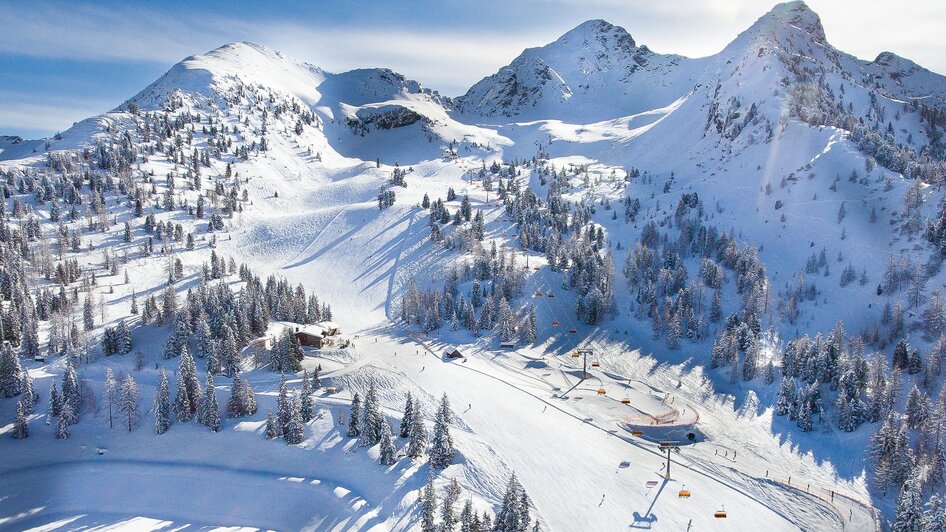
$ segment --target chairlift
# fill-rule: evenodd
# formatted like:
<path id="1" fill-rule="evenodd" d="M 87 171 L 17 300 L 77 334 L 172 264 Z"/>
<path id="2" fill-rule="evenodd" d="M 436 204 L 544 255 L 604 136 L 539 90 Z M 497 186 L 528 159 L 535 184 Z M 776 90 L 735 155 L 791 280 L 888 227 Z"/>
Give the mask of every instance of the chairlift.
<path id="1" fill-rule="evenodd" d="M 681 498 L 689 498 L 691 495 L 690 491 L 684 488 L 679 491 L 678 496 Z"/>
<path id="2" fill-rule="evenodd" d="M 591 365 L 591 367 L 600 367 L 600 363 L 598 362 L 592 362 Z"/>
<path id="3" fill-rule="evenodd" d="M 629 398 L 625 398 L 621 400 L 621 402 L 622 404 L 629 405 L 631 402 Z"/>
<path id="4" fill-rule="evenodd" d="M 606 390 L 602 388 L 600 389 L 598 389 L 597 392 L 598 395 L 606 395 Z"/>
<path id="5" fill-rule="evenodd" d="M 542 291 L 540 290 L 536 290 L 535 295 L 537 297 L 542 297 L 543 295 Z"/>
<path id="6" fill-rule="evenodd" d="M 577 332 L 577 330 L 575 329 L 569 329 L 569 331 L 568 332 L 572 334 L 576 334 Z"/>
<path id="7" fill-rule="evenodd" d="M 551 324 L 553 326 L 559 326 L 560 324 L 560 322 L 558 321 L 552 321 Z"/>
<path id="8" fill-rule="evenodd" d="M 555 293 L 550 291 L 549 293 L 548 291 L 547 297 L 552 298 L 556 297 L 555 296 Z"/>
<path id="9" fill-rule="evenodd" d="M 648 480 L 647 482 L 646 480 L 645 486 L 648 488 L 652 488 L 656 486 L 657 486 L 658 482 L 655 480 Z"/>
<path id="10" fill-rule="evenodd" d="M 726 512 L 724 507 L 723 507 L 719 510 L 718 510 L 714 513 L 714 517 L 717 518 L 727 518 L 727 512 Z"/>
<path id="11" fill-rule="evenodd" d="M 571 357 L 574 358 L 579 358 L 581 355 L 577 352 L 573 352 L 572 354 L 571 352 Z"/>

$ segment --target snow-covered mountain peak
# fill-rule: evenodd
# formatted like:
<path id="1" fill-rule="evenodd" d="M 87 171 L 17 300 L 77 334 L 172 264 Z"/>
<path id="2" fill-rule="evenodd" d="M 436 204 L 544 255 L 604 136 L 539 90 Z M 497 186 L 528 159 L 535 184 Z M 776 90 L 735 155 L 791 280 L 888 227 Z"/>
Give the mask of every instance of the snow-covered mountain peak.
<path id="1" fill-rule="evenodd" d="M 545 54 L 566 51 L 573 53 L 587 50 L 599 54 L 624 54 L 633 53 L 637 46 L 631 35 L 622 27 L 613 25 L 603 19 L 592 19 L 579 25 L 564 34 L 558 39 L 552 43 L 538 50 L 543 50 Z M 603 55 L 598 56 L 603 59 Z"/>
<path id="2" fill-rule="evenodd" d="M 172 67 L 164 76 L 125 103 L 134 103 L 144 109 L 159 107 L 163 105 L 167 97 L 177 91 L 209 97 L 214 97 L 219 89 L 237 80 L 244 84 L 261 85 L 288 93 L 312 104 L 319 99 L 315 87 L 325 79 L 326 74 L 318 67 L 299 61 L 259 44 L 248 42 L 232 42 L 204 54 L 187 57 Z"/>
<path id="3" fill-rule="evenodd" d="M 776 5 L 753 25 L 754 28 L 769 32 L 774 35 L 778 35 L 787 28 L 793 28 L 801 31 L 811 36 L 814 40 L 823 44 L 827 41 L 819 15 L 810 9 L 805 2 L 799 0 Z"/>
<path id="4" fill-rule="evenodd" d="M 762 43 L 767 43 L 788 51 L 807 50 L 808 46 L 813 43 L 822 46 L 828 46 L 824 29 L 819 16 L 802 1 L 793 1 L 776 5 L 737 37 L 723 52 L 723 56 L 731 56 L 727 52 L 743 50 L 748 47 L 752 48 Z"/>

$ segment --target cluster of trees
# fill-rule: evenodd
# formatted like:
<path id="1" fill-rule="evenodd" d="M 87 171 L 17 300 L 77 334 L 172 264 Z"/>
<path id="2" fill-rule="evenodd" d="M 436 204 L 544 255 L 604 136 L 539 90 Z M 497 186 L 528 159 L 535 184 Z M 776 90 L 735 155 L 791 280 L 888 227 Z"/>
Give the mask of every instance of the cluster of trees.
<path id="1" fill-rule="evenodd" d="M 471 498 L 467 500 L 458 514 L 455 508 L 461 493 L 460 485 L 453 479 L 446 487 L 442 502 L 438 503 L 433 473 L 428 477 L 428 481 L 420 495 L 421 528 L 422 532 L 455 532 L 459 526 L 459 532 L 536 532 L 541 532 L 541 527 L 537 517 L 533 523 L 530 516 L 531 501 L 513 472 L 508 481 L 502 504 L 494 522 L 489 512 L 485 510 L 481 516 L 475 512 Z M 439 505 L 440 523 L 436 522 Z"/>
<path id="2" fill-rule="evenodd" d="M 908 177 L 932 184 L 941 183 L 946 175 L 946 163 L 932 156 L 942 151 L 923 149 L 918 151 L 909 144 L 900 144 L 895 138 L 893 125 L 889 121 L 885 129 L 880 118 L 885 114 L 877 101 L 876 94 L 871 92 L 871 113 L 875 118 L 873 123 L 865 123 L 865 117 L 855 115 L 851 104 L 844 105 L 843 97 L 838 98 L 828 84 L 811 82 L 809 73 L 800 73 L 800 82 L 792 84 L 789 90 L 789 115 L 812 125 L 837 127 L 849 132 L 849 137 L 862 151 L 884 167 Z"/>
<path id="3" fill-rule="evenodd" d="M 636 318 L 651 320 L 655 338 L 665 337 L 668 348 L 679 348 L 681 337 L 699 341 L 709 336 L 709 324 L 723 321 L 722 288 L 726 281 L 725 268 L 735 273 L 736 288 L 741 297 L 741 310 L 729 317 L 714 346 L 713 367 L 737 364 L 740 352 L 746 352 L 760 329 L 760 319 L 768 304 L 768 283 L 763 262 L 759 259 L 757 250 L 751 246 L 741 247 L 734 236 L 702 224 L 703 208 L 700 198 L 695 193 L 682 195 L 672 219 L 680 234 L 674 241 L 667 232 L 662 234 L 655 221 L 647 221 L 635 246 L 627 252 L 624 273 L 629 287 L 635 294 Z M 692 256 L 700 257 L 700 280 L 689 281 L 684 259 Z M 707 305 L 706 290 L 712 290 L 712 298 Z M 750 370 L 750 379 L 756 372 Z M 750 368 L 754 368 L 750 357 Z"/>
<path id="4" fill-rule="evenodd" d="M 175 325 L 168 337 L 165 350 L 165 359 L 179 356 L 184 349 L 189 349 L 197 358 L 205 359 L 208 373 L 232 377 L 239 371 L 241 363 L 240 351 L 253 339 L 265 335 L 271 319 L 307 324 L 332 319 L 331 306 L 321 302 L 315 294 L 308 295 L 301 284 L 293 288 L 284 278 L 268 277 L 265 284 L 244 264 L 238 269 L 244 285 L 235 293 L 225 281 L 211 282 L 211 269 L 203 268 L 197 289 L 189 289 L 182 304 L 178 304 L 176 292 L 171 284 L 164 289 L 161 308 L 156 313 L 162 321 L 174 320 Z M 273 350 L 270 367 L 275 371 L 298 371 L 301 367 L 301 347 L 288 328 Z M 153 295 L 145 306 L 145 310 L 158 307 Z M 142 322 L 148 323 L 143 313 Z"/>
<path id="5" fill-rule="evenodd" d="M 399 438 L 407 438 L 408 442 L 402 453 L 411 459 L 417 459 L 427 453 L 430 466 L 436 469 L 444 469 L 454 462 L 454 446 L 450 432 L 453 416 L 447 396 L 443 395 L 436 413 L 432 436 L 428 434 L 420 404 L 412 395 L 408 393 L 398 432 Z M 371 447 L 380 444 L 380 463 L 384 465 L 393 465 L 400 456 L 392 430 L 390 425 L 382 412 L 376 388 L 372 381 L 363 402 L 359 393 L 354 395 L 349 416 L 347 436 L 358 439 L 360 446 Z"/>
<path id="6" fill-rule="evenodd" d="M 313 396 L 313 391 L 321 387 L 317 371 L 310 380 L 307 370 L 302 377 L 301 389 L 289 392 L 284 375 L 280 380 L 279 392 L 277 398 L 277 410 L 275 415 L 272 411 L 268 411 L 265 434 L 267 439 L 282 438 L 287 445 L 299 444 L 305 439 L 305 424 L 313 420 L 315 414 Z"/>
<path id="7" fill-rule="evenodd" d="M 495 330 L 505 341 L 521 333 L 526 341 L 535 341 L 527 322 L 523 328 L 521 321 L 528 318 L 521 317 L 512 308 L 509 302 L 522 295 L 525 279 L 524 271 L 515 261 L 515 254 L 506 249 L 499 250 L 493 242 L 489 250 L 479 247 L 468 260 L 459 265 L 453 266 L 447 274 L 442 289 L 422 290 L 412 278 L 406 292 L 401 296 L 400 317 L 404 322 L 416 325 L 427 331 L 438 329 L 446 320 L 453 331 L 462 327 L 478 335 L 484 331 Z M 530 315 L 534 318 L 534 311 L 530 311 Z"/>

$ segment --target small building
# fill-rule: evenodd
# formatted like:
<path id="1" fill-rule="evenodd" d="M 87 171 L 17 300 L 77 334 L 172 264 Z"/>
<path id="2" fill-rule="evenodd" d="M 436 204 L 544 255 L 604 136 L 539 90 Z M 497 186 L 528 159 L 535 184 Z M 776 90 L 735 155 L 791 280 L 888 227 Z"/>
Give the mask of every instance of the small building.
<path id="1" fill-rule="evenodd" d="M 447 349 L 446 354 L 447 358 L 453 359 L 460 358 L 465 358 L 465 356 L 458 348 L 455 347 Z"/>
<path id="2" fill-rule="evenodd" d="M 322 336 L 317 334 L 313 334 L 306 331 L 295 332 L 295 336 L 303 346 L 312 347 L 319 349 L 325 345 L 325 338 Z"/>
<path id="3" fill-rule="evenodd" d="M 294 335 L 299 341 L 301 345 L 308 347 L 313 347 L 319 349 L 329 344 L 325 330 L 323 327 L 316 325 L 310 325 L 303 327 L 295 327 Z"/>

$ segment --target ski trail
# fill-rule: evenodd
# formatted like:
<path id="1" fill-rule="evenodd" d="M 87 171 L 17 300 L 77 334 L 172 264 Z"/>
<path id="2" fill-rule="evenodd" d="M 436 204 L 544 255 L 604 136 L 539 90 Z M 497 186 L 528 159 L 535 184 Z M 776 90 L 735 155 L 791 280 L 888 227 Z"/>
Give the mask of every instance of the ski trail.
<path id="1" fill-rule="evenodd" d="M 347 211 L 347 207 L 342 207 L 339 211 L 315 236 L 304 249 L 291 259 L 289 260 L 278 269 L 282 270 L 295 268 L 297 266 L 301 265 L 305 257 L 317 242 L 342 214 Z"/>
<path id="2" fill-rule="evenodd" d="M 621 434 L 612 432 L 595 421 L 589 421 L 582 417 L 566 410 L 542 397 L 503 378 L 466 365 L 456 364 L 455 366 L 474 372 L 506 385 L 539 401 L 568 416 L 619 439 L 627 444 L 638 448 L 653 455 L 664 458 L 664 454 L 639 443 Z M 678 460 L 670 460 L 676 465 L 732 490 L 764 506 L 787 522 L 800 527 L 794 516 L 787 515 L 783 510 L 761 497 L 757 497 L 747 489 L 741 486 L 690 464 L 684 463 Z M 412 335 L 408 334 L 410 338 L 420 345 L 430 354 L 439 360 L 439 356 L 424 342 Z M 822 505 L 836 513 L 836 508 L 822 504 Z"/>

